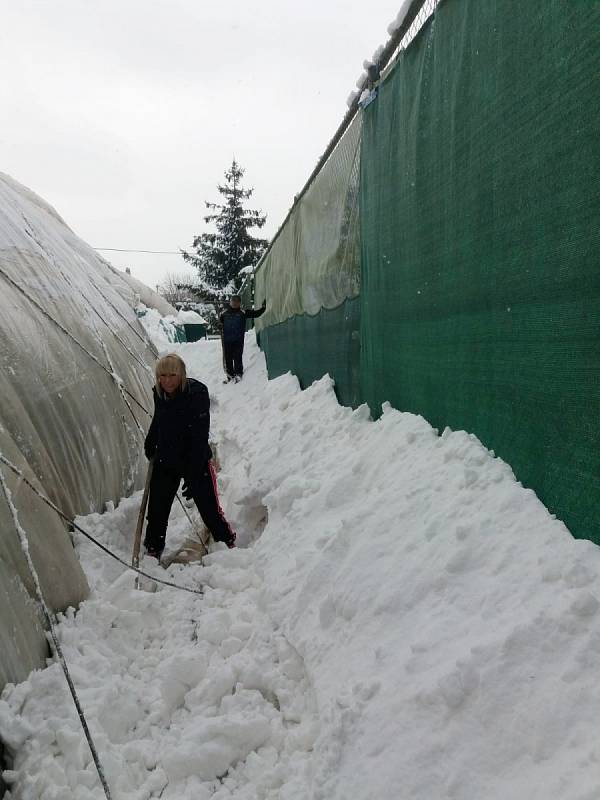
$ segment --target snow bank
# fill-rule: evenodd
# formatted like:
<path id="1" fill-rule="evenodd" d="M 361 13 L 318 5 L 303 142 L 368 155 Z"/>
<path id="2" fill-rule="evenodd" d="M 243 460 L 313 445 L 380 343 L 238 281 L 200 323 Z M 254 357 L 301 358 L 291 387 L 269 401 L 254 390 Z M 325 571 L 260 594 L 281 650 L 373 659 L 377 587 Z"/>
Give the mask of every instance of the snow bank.
<path id="1" fill-rule="evenodd" d="M 422 418 L 386 407 L 380 421 L 371 422 L 365 407 L 354 411 L 338 406 L 328 377 L 302 392 L 291 375 L 267 382 L 263 358 L 249 333 L 246 346 L 246 372 L 242 383 L 222 385 L 221 353 L 217 342 L 178 346 L 190 374 L 209 384 L 222 469 L 219 477 L 225 511 L 238 530 L 240 550 L 217 549 L 202 566 L 169 567 L 171 578 L 205 586 L 204 599 L 166 588 L 153 593 L 132 591 L 133 580 L 86 542 L 77 545 L 94 591 L 77 615 L 65 616 L 59 630 L 116 797 L 235 800 L 364 800 L 396 798 L 475 800 L 596 800 L 600 783 L 600 745 L 596 736 L 600 705 L 596 674 L 600 648 L 599 582 L 600 550 L 587 541 L 576 541 L 512 475 L 511 469 L 465 432 L 435 432 Z M 0 734 L 16 753 L 12 797 L 100 799 L 101 793 L 61 676 L 53 666 L 4 692 L 0 704 Z M 139 497 L 122 502 L 113 513 L 89 517 L 81 522 L 113 548 L 128 553 Z M 167 546 L 184 535 L 185 519 L 174 509 Z"/>
<path id="2" fill-rule="evenodd" d="M 167 351 L 172 349 L 171 345 L 177 342 L 180 334 L 177 329 L 178 321 L 176 315 L 170 315 L 166 317 L 161 316 L 159 312 L 152 308 L 146 308 L 142 303 L 138 307 L 139 320 L 144 329 L 151 338 L 159 350 L 163 351 Z"/>
<path id="3" fill-rule="evenodd" d="M 177 314 L 177 320 L 183 324 L 207 324 L 207 321 L 198 313 L 192 310 L 186 311 L 180 310 Z"/>
<path id="4" fill-rule="evenodd" d="M 161 352 L 167 352 L 173 349 L 172 345 L 183 339 L 185 342 L 185 331 L 183 325 L 188 324 L 208 324 L 200 314 L 194 311 L 181 311 L 163 317 L 156 309 L 146 307 L 141 303 L 138 307 L 139 319 L 143 327 Z"/>

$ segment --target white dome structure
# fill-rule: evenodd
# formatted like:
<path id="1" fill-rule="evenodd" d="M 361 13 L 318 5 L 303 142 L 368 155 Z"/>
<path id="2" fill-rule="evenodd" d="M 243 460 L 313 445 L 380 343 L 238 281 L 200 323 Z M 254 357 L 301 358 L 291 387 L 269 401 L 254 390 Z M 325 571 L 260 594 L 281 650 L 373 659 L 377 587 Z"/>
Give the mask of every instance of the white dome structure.
<path id="1" fill-rule="evenodd" d="M 143 461 L 142 440 L 151 408 L 152 365 L 155 353 L 133 311 L 134 293 L 117 271 L 73 233 L 50 205 L 8 176 L 0 174 L 0 452 L 69 516 L 103 510 L 107 501 L 116 502 L 139 486 Z M 27 563 L 6 496 L 0 492 L 0 580 L 2 603 L 0 614 L 0 685 L 23 678 L 47 656 L 47 645 Z M 7 465 L 0 462 L 0 472 L 15 505 L 48 606 L 57 611 L 78 603 L 89 591 L 65 525 Z"/>

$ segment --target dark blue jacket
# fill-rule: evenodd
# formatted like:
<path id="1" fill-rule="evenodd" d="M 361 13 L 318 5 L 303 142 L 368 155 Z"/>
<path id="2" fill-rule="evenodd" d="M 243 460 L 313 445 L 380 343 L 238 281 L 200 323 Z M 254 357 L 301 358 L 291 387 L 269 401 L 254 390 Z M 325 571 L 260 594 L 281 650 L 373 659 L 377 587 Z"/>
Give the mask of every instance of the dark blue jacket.
<path id="1" fill-rule="evenodd" d="M 203 469 L 212 455 L 208 442 L 210 425 L 210 402 L 207 387 L 202 383 L 194 379 L 188 378 L 184 390 L 176 393 L 172 398 L 160 397 L 155 386 L 153 390 L 155 411 L 144 445 L 146 456 L 155 458 L 155 463 L 183 476 L 191 476 Z"/>
<path id="2" fill-rule="evenodd" d="M 220 319 L 222 327 L 223 344 L 231 344 L 242 343 L 246 329 L 246 320 L 259 317 L 265 312 L 267 306 L 263 305 L 260 309 L 249 309 L 245 310 L 229 307 L 221 314 Z"/>

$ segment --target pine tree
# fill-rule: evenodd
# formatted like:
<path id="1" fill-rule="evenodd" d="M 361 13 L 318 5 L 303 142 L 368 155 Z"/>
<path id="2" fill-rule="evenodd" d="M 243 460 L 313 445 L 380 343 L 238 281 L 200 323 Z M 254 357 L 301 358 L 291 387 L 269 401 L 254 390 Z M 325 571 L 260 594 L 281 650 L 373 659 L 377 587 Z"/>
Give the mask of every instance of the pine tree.
<path id="1" fill-rule="evenodd" d="M 225 173 L 225 184 L 216 186 L 223 199 L 222 203 L 204 202 L 211 213 L 204 217 L 205 223 L 214 223 L 217 232 L 202 233 L 194 238 L 191 252 L 181 251 L 184 259 L 198 270 L 201 281 L 218 296 L 238 292 L 244 276 L 239 274 L 243 268 L 255 266 L 268 244 L 267 240 L 254 237 L 248 231 L 253 228 L 263 228 L 267 218 L 258 211 L 244 208 L 244 201 L 251 197 L 254 189 L 244 189 L 241 183 L 244 172 L 234 158 L 230 168 Z"/>

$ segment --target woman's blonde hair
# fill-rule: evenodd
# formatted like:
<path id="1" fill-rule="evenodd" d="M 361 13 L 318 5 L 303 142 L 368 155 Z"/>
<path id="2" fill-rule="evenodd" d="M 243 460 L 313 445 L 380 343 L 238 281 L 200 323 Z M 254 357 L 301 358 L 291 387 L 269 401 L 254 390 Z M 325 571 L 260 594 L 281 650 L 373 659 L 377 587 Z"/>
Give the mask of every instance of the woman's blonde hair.
<path id="1" fill-rule="evenodd" d="M 171 353 L 160 358 L 157 362 L 155 368 L 155 383 L 158 394 L 162 398 L 164 395 L 160 385 L 160 376 L 167 374 L 176 374 L 180 379 L 179 390 L 184 391 L 187 385 L 187 380 L 186 367 L 184 362 L 177 354 Z"/>

